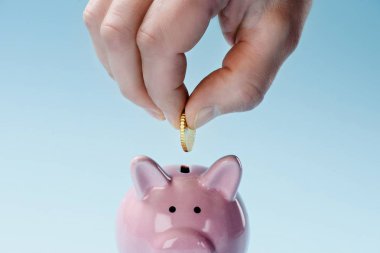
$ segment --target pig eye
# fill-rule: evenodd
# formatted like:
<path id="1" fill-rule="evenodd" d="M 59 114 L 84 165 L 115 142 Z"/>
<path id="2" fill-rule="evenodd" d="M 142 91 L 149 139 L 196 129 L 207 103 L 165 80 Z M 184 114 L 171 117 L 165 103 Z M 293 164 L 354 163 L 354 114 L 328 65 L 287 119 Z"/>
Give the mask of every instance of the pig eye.
<path id="1" fill-rule="evenodd" d="M 201 213 L 201 208 L 197 206 L 195 207 L 194 208 L 194 212 L 198 214 Z"/>
<path id="2" fill-rule="evenodd" d="M 176 211 L 176 207 L 172 206 L 169 207 L 169 212 L 174 213 Z"/>

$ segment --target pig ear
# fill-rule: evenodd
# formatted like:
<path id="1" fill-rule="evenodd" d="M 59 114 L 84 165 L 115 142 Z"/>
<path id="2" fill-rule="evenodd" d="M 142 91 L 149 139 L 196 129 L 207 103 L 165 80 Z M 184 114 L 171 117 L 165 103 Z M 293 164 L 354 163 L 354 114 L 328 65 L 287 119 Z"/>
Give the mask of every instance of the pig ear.
<path id="1" fill-rule="evenodd" d="M 132 178 L 136 192 L 139 198 L 142 199 L 146 196 L 151 189 L 155 187 L 164 187 L 170 182 L 170 178 L 155 161 L 148 157 L 144 156 L 138 156 L 133 159 L 131 163 L 131 172 Z"/>
<path id="2" fill-rule="evenodd" d="M 239 160 L 236 156 L 230 155 L 222 158 L 217 161 L 205 172 L 201 175 L 199 181 L 202 185 L 208 189 L 212 189 L 216 190 L 222 194 L 224 198 L 230 201 L 236 200 L 235 199 L 237 191 L 241 178 L 242 172 L 242 168 Z"/>

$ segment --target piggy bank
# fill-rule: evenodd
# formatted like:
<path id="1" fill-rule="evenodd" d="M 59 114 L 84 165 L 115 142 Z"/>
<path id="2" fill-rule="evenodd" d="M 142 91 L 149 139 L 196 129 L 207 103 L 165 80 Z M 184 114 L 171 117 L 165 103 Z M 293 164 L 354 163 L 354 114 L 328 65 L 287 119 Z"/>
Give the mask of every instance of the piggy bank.
<path id="1" fill-rule="evenodd" d="M 144 156 L 140 156 L 133 159 L 131 166 L 131 174 L 134 186 L 126 195 L 119 211 L 117 226 L 117 240 L 120 253 L 244 253 L 247 247 L 248 239 L 248 222 L 246 213 L 242 202 L 237 195 L 237 191 L 242 173 L 240 162 L 236 156 L 227 156 L 218 160 L 208 169 L 204 167 L 195 165 L 191 166 L 182 165 L 161 167 L 153 160 Z"/>

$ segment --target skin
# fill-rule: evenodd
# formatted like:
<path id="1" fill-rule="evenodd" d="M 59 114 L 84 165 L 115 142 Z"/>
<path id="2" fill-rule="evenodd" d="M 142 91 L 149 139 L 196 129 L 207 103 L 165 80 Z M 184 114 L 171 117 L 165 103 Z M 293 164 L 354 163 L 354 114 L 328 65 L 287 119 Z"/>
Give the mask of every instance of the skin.
<path id="1" fill-rule="evenodd" d="M 123 95 L 137 105 L 143 108 L 154 117 L 161 120 L 167 119 L 175 128 L 179 127 L 180 114 L 185 111 L 189 128 L 198 128 L 217 116 L 228 113 L 251 110 L 260 103 L 282 64 L 297 46 L 305 20 L 311 7 L 311 0 L 90 0 L 84 12 L 84 20 L 92 39 L 98 57 L 109 74 L 118 84 Z M 222 67 L 212 72 L 201 81 L 190 96 L 184 83 L 186 69 L 186 53 L 196 45 L 205 32 L 210 19 L 218 15 L 222 31 L 231 48 L 223 60 Z"/>

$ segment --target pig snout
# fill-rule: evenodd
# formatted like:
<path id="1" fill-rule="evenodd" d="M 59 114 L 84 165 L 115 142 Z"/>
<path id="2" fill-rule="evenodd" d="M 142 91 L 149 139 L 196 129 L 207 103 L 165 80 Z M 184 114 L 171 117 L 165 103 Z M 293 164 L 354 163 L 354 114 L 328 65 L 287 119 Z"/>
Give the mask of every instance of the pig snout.
<path id="1" fill-rule="evenodd" d="M 154 253 L 214 253 L 215 251 L 214 246 L 207 236 L 201 232 L 193 230 L 187 229 L 170 229 L 170 230 L 159 234 L 155 240 L 155 249 L 158 250 Z"/>

